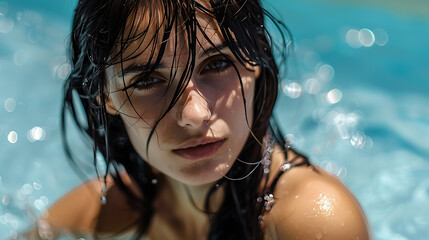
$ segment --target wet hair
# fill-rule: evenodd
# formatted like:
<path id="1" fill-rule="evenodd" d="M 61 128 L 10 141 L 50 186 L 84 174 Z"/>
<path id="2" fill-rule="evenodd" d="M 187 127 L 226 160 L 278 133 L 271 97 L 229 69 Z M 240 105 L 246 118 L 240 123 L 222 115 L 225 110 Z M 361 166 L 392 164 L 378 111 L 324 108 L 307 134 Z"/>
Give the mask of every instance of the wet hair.
<path id="1" fill-rule="evenodd" d="M 67 140 L 66 118 L 69 113 L 82 134 L 89 136 L 93 148 L 95 168 L 97 168 L 96 155 L 101 152 L 107 165 L 107 170 L 121 190 L 129 196 L 132 206 L 140 213 L 140 217 L 133 227 L 137 228 L 136 239 L 144 235 L 147 230 L 154 212 L 153 203 L 157 193 L 156 187 L 151 183 L 154 173 L 151 168 L 135 150 L 132 145 L 120 116 L 108 114 L 105 107 L 106 87 L 106 77 L 105 70 L 110 66 L 119 64 L 123 70 L 122 63 L 136 57 L 142 53 L 124 54 L 132 42 L 142 44 L 144 38 L 150 42 L 144 51 L 152 52 L 148 60 L 153 64 L 142 78 L 148 77 L 155 69 L 162 59 L 167 42 L 171 37 L 172 32 L 180 33 L 187 42 L 187 59 L 183 73 L 179 76 L 172 70 L 170 77 L 180 79 L 167 108 L 154 124 L 147 144 L 154 133 L 159 122 L 177 102 L 187 85 L 195 65 L 195 54 L 199 43 L 195 33 L 201 32 L 210 44 L 214 46 L 195 16 L 198 11 L 214 19 L 219 28 L 225 44 L 232 52 L 234 59 L 229 59 L 237 74 L 243 88 L 237 65 L 261 67 L 261 75 L 256 79 L 253 103 L 253 119 L 246 119 L 251 133 L 238 157 L 248 162 L 258 162 L 262 157 L 264 136 L 270 131 L 275 140 L 283 147 L 285 142 L 272 117 L 272 111 L 277 97 L 279 72 L 273 55 L 274 47 L 280 59 L 286 59 L 287 44 L 291 42 L 286 27 L 263 8 L 258 0 L 213 0 L 205 1 L 153 0 L 142 1 L 132 0 L 80 0 L 75 11 L 70 43 L 70 60 L 73 68 L 65 84 L 62 117 L 63 140 L 67 156 L 74 164 L 78 161 Z M 207 196 L 204 210 L 210 218 L 209 239 L 263 239 L 263 234 L 258 218 L 262 213 L 262 204 L 255 200 L 265 191 L 259 187 L 268 174 L 264 174 L 262 166 L 258 165 L 255 171 L 247 177 L 239 181 L 232 181 L 222 178 L 212 187 Z M 225 185 L 225 199 L 217 213 L 211 213 L 209 209 L 211 196 L 220 185 Z M 236 161 L 227 174 L 228 178 L 237 179 L 247 175 L 254 169 L 254 165 L 248 165 Z M 137 185 L 142 194 L 142 198 L 137 197 L 126 187 L 120 174 L 121 169 L 125 169 L 127 173 Z M 278 33 L 275 41 L 265 27 L 265 20 L 270 20 Z M 80 120 L 79 105 L 83 106 L 86 117 L 85 123 Z M 122 89 L 128 89 L 139 82 L 134 82 Z M 139 21 L 144 17 L 147 21 L 146 25 Z M 243 90 L 243 106 L 247 112 Z M 149 35 L 149 27 L 156 31 Z"/>

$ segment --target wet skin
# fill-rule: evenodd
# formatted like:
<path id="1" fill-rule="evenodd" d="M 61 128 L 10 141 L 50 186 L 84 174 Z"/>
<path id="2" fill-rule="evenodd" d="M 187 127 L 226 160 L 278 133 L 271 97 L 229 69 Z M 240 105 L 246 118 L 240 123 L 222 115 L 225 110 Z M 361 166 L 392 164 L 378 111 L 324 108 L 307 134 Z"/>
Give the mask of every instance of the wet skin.
<path id="1" fill-rule="evenodd" d="M 119 114 L 122 118 L 134 148 L 154 169 L 176 180 L 189 185 L 201 185 L 214 182 L 226 174 L 240 152 L 249 134 L 249 127 L 246 121 L 243 99 L 238 74 L 232 65 L 224 59 L 223 54 L 234 60 L 232 53 L 227 47 L 223 47 L 222 37 L 212 19 L 201 13 L 197 13 L 197 19 L 215 46 L 221 46 L 221 53 L 212 51 L 206 55 L 205 50 L 213 48 L 201 32 L 197 33 L 198 42 L 195 67 L 189 83 L 180 99 L 159 123 L 146 152 L 146 146 L 150 131 L 159 117 L 166 109 L 171 100 L 187 59 L 187 46 L 180 34 L 173 33 L 167 44 L 167 48 L 159 68 L 154 72 L 150 87 L 141 89 L 129 88 L 125 91 L 121 90 L 138 79 L 138 73 L 125 74 L 123 80 L 119 65 L 110 67 L 106 72 L 109 86 L 107 100 L 107 109 L 110 114 Z M 238 63 L 236 65 L 240 74 L 244 89 L 244 96 L 246 100 L 247 116 L 251 125 L 253 100 L 255 81 L 259 72 L 258 68 L 246 67 Z M 216 149 L 211 149 L 214 153 L 209 156 L 190 159 L 189 154 L 179 154 L 178 148 L 191 141 L 197 144 L 203 142 L 218 142 Z M 142 65 L 146 63 L 150 53 L 144 52 L 135 59 L 124 62 L 124 69 L 131 65 Z M 146 39 L 142 42 L 137 42 L 126 50 L 125 55 L 135 51 L 140 53 L 148 44 Z M 168 90 L 167 85 L 171 71 L 176 73 L 171 86 Z M 175 53 L 177 64 L 171 69 Z M 179 44 L 175 50 L 175 36 Z M 166 95 L 162 94 L 167 91 Z"/>

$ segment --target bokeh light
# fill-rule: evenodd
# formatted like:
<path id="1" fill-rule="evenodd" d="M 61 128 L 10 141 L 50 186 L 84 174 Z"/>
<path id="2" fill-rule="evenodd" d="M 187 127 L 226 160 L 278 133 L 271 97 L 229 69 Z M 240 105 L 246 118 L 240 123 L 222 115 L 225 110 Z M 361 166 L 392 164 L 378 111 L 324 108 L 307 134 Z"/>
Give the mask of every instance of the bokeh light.
<path id="1" fill-rule="evenodd" d="M 302 92 L 302 88 L 300 84 L 296 82 L 291 82 L 289 83 L 284 85 L 283 88 L 283 92 L 288 96 L 291 98 L 298 98 L 300 97 Z"/>
<path id="2" fill-rule="evenodd" d="M 384 46 L 387 44 L 388 40 L 388 35 L 386 31 L 380 28 L 377 28 L 373 30 L 371 30 L 367 28 L 363 28 L 359 30 L 355 29 L 349 29 L 346 34 L 345 39 L 346 42 L 350 47 L 355 48 L 359 48 L 363 46 L 366 47 L 370 47 L 374 46 L 374 43 L 379 46 Z"/>
<path id="3" fill-rule="evenodd" d="M 4 103 L 5 110 L 8 112 L 12 112 L 14 111 L 16 106 L 16 102 L 14 98 L 7 98 Z"/>
<path id="4" fill-rule="evenodd" d="M 361 42 L 360 42 L 358 37 L 359 33 L 359 31 L 355 29 L 351 29 L 347 31 L 346 36 L 346 41 L 349 46 L 353 48 L 358 48 L 362 46 Z"/>
<path id="5" fill-rule="evenodd" d="M 36 126 L 34 127 L 28 131 L 27 135 L 27 139 L 31 142 L 40 141 L 44 140 L 46 136 L 46 131 L 42 128 L 38 126 Z"/>
<path id="6" fill-rule="evenodd" d="M 341 100 L 342 96 L 342 92 L 338 89 L 331 89 L 326 95 L 326 100 L 329 104 L 333 104 L 337 103 Z"/>
<path id="7" fill-rule="evenodd" d="M 6 34 L 10 32 L 14 27 L 14 21 L 13 19 L 8 17 L 1 13 L 0 14 L 0 33 Z"/>
<path id="8" fill-rule="evenodd" d="M 320 89 L 321 89 L 321 85 L 317 79 L 313 78 L 306 79 L 304 87 L 306 92 L 310 94 L 315 94 L 319 93 Z"/>
<path id="9" fill-rule="evenodd" d="M 364 28 L 365 29 L 361 29 L 358 33 L 358 39 L 361 45 L 366 47 L 370 47 L 374 44 L 375 40 L 373 32 L 371 30 Z"/>
<path id="10" fill-rule="evenodd" d="M 7 138 L 10 143 L 16 143 L 18 140 L 18 134 L 14 131 L 10 131 L 7 137 Z"/>
<path id="11" fill-rule="evenodd" d="M 322 64 L 318 69 L 318 74 L 319 78 L 325 81 L 329 81 L 332 80 L 335 75 L 335 71 L 333 67 L 332 66 L 327 64 Z"/>

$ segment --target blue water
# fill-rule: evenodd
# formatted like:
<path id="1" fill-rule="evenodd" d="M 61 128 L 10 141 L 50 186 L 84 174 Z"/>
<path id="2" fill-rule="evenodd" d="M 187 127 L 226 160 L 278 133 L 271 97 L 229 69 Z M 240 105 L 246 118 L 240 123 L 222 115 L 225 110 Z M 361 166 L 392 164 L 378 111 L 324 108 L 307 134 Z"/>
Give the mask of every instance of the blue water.
<path id="1" fill-rule="evenodd" d="M 289 60 L 289 75 L 283 79 L 282 87 L 284 91 L 276 106 L 276 117 L 280 120 L 283 129 L 296 147 L 309 155 L 313 162 L 341 178 L 357 197 L 368 215 L 375 238 L 382 240 L 424 240 L 429 236 L 429 115 L 429 68 L 427 40 L 429 36 L 429 17 L 399 8 L 366 5 L 362 3 L 333 3 L 329 1 L 301 0 L 269 3 L 289 26 L 296 41 L 296 48 Z M 62 151 L 58 124 L 62 83 L 69 69 L 65 56 L 65 47 L 75 0 L 62 0 L 14 1 L 0 1 L 0 238 L 11 236 L 32 223 L 32 216 L 36 217 L 60 197 L 81 182 L 66 161 Z M 387 42 L 381 46 L 376 44 L 368 33 L 373 32 L 377 41 L 376 29 L 382 29 L 388 36 Z M 75 148 L 86 149 L 79 136 L 72 133 Z M 359 30 L 362 39 L 346 38 Z M 421 9 L 429 9 L 429 4 L 421 2 Z M 89 152 L 81 151 L 84 160 Z M 356 49 L 356 44 L 367 44 Z M 87 170 L 90 176 L 95 173 Z"/>

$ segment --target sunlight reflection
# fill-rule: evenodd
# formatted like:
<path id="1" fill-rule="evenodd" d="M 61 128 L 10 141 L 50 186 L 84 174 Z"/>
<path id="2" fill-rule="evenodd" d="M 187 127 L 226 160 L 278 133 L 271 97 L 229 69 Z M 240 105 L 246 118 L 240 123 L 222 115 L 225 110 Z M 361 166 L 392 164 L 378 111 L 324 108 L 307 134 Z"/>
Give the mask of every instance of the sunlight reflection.
<path id="1" fill-rule="evenodd" d="M 359 48 L 363 46 L 366 47 L 370 47 L 374 46 L 374 43 L 379 46 L 383 46 L 387 44 L 388 40 L 388 35 L 386 31 L 382 29 L 378 28 L 374 29 L 373 31 L 367 28 L 363 28 L 359 30 L 353 29 L 349 29 L 346 34 L 345 38 L 346 42 L 350 47 L 355 48 Z"/>
<path id="2" fill-rule="evenodd" d="M 30 142 L 41 141 L 45 139 L 46 135 L 46 131 L 42 128 L 38 126 L 36 126 L 34 127 L 28 131 L 27 136 L 27 137 Z"/>
<path id="3" fill-rule="evenodd" d="M 373 32 L 371 30 L 364 28 L 365 29 L 361 29 L 358 34 L 358 39 L 361 44 L 362 45 L 366 47 L 370 47 L 374 44 L 375 40 Z"/>
<path id="4" fill-rule="evenodd" d="M 388 41 L 388 35 L 386 31 L 382 29 L 378 28 L 376 29 L 374 29 L 373 34 L 374 32 L 375 39 L 375 43 L 380 46 L 385 46 Z"/>
<path id="5" fill-rule="evenodd" d="M 15 131 L 11 131 L 11 133 L 10 131 L 7 138 L 10 143 L 16 143 L 18 139 L 18 135 Z"/>
<path id="6" fill-rule="evenodd" d="M 285 84 L 283 87 L 283 92 L 288 96 L 291 98 L 298 98 L 300 97 L 302 92 L 302 88 L 300 84 L 296 82 L 292 82 L 288 84 Z"/>
<path id="7" fill-rule="evenodd" d="M 318 75 L 321 79 L 325 81 L 329 81 L 332 80 L 335 74 L 335 72 L 334 68 L 330 65 L 326 64 L 322 64 L 318 69 Z"/>
<path id="8" fill-rule="evenodd" d="M 12 112 L 14 111 L 16 106 L 16 102 L 15 99 L 11 98 L 7 98 L 4 103 L 5 110 L 8 112 Z"/>
<path id="9" fill-rule="evenodd" d="M 321 89 L 321 85 L 318 80 L 317 80 L 314 78 L 310 78 L 308 79 L 307 79 L 304 85 L 305 91 L 310 94 L 315 94 L 319 93 L 320 89 Z"/>
<path id="10" fill-rule="evenodd" d="M 333 89 L 327 93 L 326 96 L 326 100 L 329 104 L 333 104 L 337 103 L 341 100 L 342 96 L 342 92 L 338 89 Z"/>

